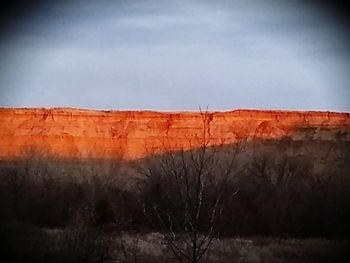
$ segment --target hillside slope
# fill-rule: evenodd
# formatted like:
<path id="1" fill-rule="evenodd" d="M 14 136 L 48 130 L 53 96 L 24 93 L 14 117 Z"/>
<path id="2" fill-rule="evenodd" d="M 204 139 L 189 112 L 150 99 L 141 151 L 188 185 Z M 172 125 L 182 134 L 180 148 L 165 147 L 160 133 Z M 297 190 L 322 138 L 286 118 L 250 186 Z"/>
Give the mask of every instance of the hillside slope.
<path id="1" fill-rule="evenodd" d="M 319 112 L 275 111 L 240 110 L 224 112 L 211 112 L 207 114 L 196 112 L 162 112 L 140 111 L 98 111 L 62 108 L 44 109 L 46 108 L 13 109 L 1 108 L 0 113 L 0 159 L 10 159 L 24 156 L 30 151 L 34 150 L 46 155 L 68 158 L 111 158 L 136 159 L 155 152 L 160 153 L 169 150 L 186 149 L 199 146 L 203 141 L 203 134 L 210 145 L 228 144 L 243 140 L 274 138 L 275 139 L 288 137 L 293 140 L 313 139 L 350 141 L 350 113 Z"/>

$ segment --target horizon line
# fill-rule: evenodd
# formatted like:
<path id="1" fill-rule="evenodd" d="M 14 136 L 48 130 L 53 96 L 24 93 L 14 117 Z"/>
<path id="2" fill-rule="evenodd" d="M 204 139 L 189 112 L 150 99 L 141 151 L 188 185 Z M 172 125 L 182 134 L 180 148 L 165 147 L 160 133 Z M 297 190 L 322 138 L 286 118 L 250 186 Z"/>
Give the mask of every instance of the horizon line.
<path id="1" fill-rule="evenodd" d="M 346 114 L 350 114 L 350 111 L 321 110 L 307 110 L 299 109 L 301 110 L 293 109 L 272 109 L 250 108 L 235 108 L 224 110 L 218 110 L 206 108 L 204 109 L 199 107 L 198 110 L 188 110 L 184 109 L 174 110 L 166 110 L 144 109 L 104 109 L 72 107 L 66 107 L 62 106 L 56 107 L 1 107 L 0 105 L 0 110 L 48 110 L 46 111 L 55 110 L 80 111 L 102 113 L 125 112 L 139 112 L 162 113 L 168 114 L 185 113 L 206 113 L 204 112 L 213 113 L 224 113 L 244 111 L 247 112 L 273 112 L 280 113 L 284 112 L 289 113 L 287 112 L 294 113 L 331 113 Z"/>

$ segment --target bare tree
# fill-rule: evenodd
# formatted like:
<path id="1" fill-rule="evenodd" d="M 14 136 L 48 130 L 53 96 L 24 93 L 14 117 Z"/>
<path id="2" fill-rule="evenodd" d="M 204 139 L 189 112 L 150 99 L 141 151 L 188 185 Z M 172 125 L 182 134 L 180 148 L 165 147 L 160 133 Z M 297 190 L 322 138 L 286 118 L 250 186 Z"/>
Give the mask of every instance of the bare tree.
<path id="1" fill-rule="evenodd" d="M 144 199 L 144 211 L 147 216 L 153 215 L 153 221 L 161 228 L 164 239 L 178 261 L 195 263 L 203 260 L 213 240 L 219 233 L 218 224 L 225 200 L 232 198 L 237 192 L 233 191 L 229 192 L 228 186 L 233 174 L 235 160 L 239 147 L 232 147 L 230 153 L 223 158 L 223 152 L 219 151 L 219 147 L 210 147 L 210 131 L 209 124 L 212 117 L 208 111 L 201 112 L 203 127 L 203 133 L 200 137 L 200 146 L 194 149 L 172 152 L 156 157 L 142 170 L 146 178 L 145 182 L 149 188 L 148 201 Z"/>
<path id="2" fill-rule="evenodd" d="M 304 178 L 310 173 L 311 166 L 310 162 L 306 159 L 302 159 L 296 156 L 291 156 L 284 154 L 277 156 L 270 153 L 262 152 L 256 152 L 252 157 L 249 163 L 248 169 L 248 173 L 253 176 L 261 182 L 271 186 L 282 190 L 291 186 L 296 180 Z"/>

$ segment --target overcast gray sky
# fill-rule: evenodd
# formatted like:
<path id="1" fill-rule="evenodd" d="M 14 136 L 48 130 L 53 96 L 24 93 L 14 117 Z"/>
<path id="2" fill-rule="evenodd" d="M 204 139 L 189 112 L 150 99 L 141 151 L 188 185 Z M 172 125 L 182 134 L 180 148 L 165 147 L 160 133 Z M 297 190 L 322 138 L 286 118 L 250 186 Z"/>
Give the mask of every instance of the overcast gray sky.
<path id="1" fill-rule="evenodd" d="M 327 13 L 327 9 L 315 6 L 313 2 L 272 0 L 268 1 L 227 1 L 221 0 L 211 1 L 199 0 L 169 1 L 153 0 L 95 1 L 89 0 L 67 1 L 61 0 L 38 5 L 28 14 L 17 17 L 3 28 L 0 44 L 0 107 L 72 107 L 106 109 L 197 110 L 200 104 L 204 108 L 207 104 L 211 110 L 224 110 L 239 108 L 320 110 L 350 111 L 350 59 L 348 38 L 343 26 Z"/>

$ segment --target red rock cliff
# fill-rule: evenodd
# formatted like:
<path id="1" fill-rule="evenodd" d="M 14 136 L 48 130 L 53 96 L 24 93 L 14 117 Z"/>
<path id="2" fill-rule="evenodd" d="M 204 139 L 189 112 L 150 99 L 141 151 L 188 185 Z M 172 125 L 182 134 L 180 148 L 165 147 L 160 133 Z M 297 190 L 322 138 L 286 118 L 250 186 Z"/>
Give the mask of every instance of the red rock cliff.
<path id="1" fill-rule="evenodd" d="M 300 139 L 301 134 L 297 132 L 299 127 L 318 127 L 314 129 L 338 129 L 343 135 L 341 140 L 349 140 L 350 118 L 350 113 L 316 112 L 273 111 L 238 110 L 226 112 L 209 112 L 205 122 L 202 115 L 197 112 L 177 112 L 125 111 L 96 111 L 58 108 L 50 109 L 8 109 L 2 108 L 0 112 L 0 159 L 18 158 L 25 155 L 30 148 L 34 148 L 43 154 L 71 158 L 115 158 L 120 157 L 128 159 L 139 158 L 155 151 L 162 152 L 167 150 L 194 147 L 200 145 L 203 137 L 204 131 L 211 145 L 232 143 L 241 139 L 258 138 L 279 138 L 287 136 L 296 140 Z M 320 136 L 324 139 L 330 139 L 328 133 L 314 133 L 310 136 Z"/>

